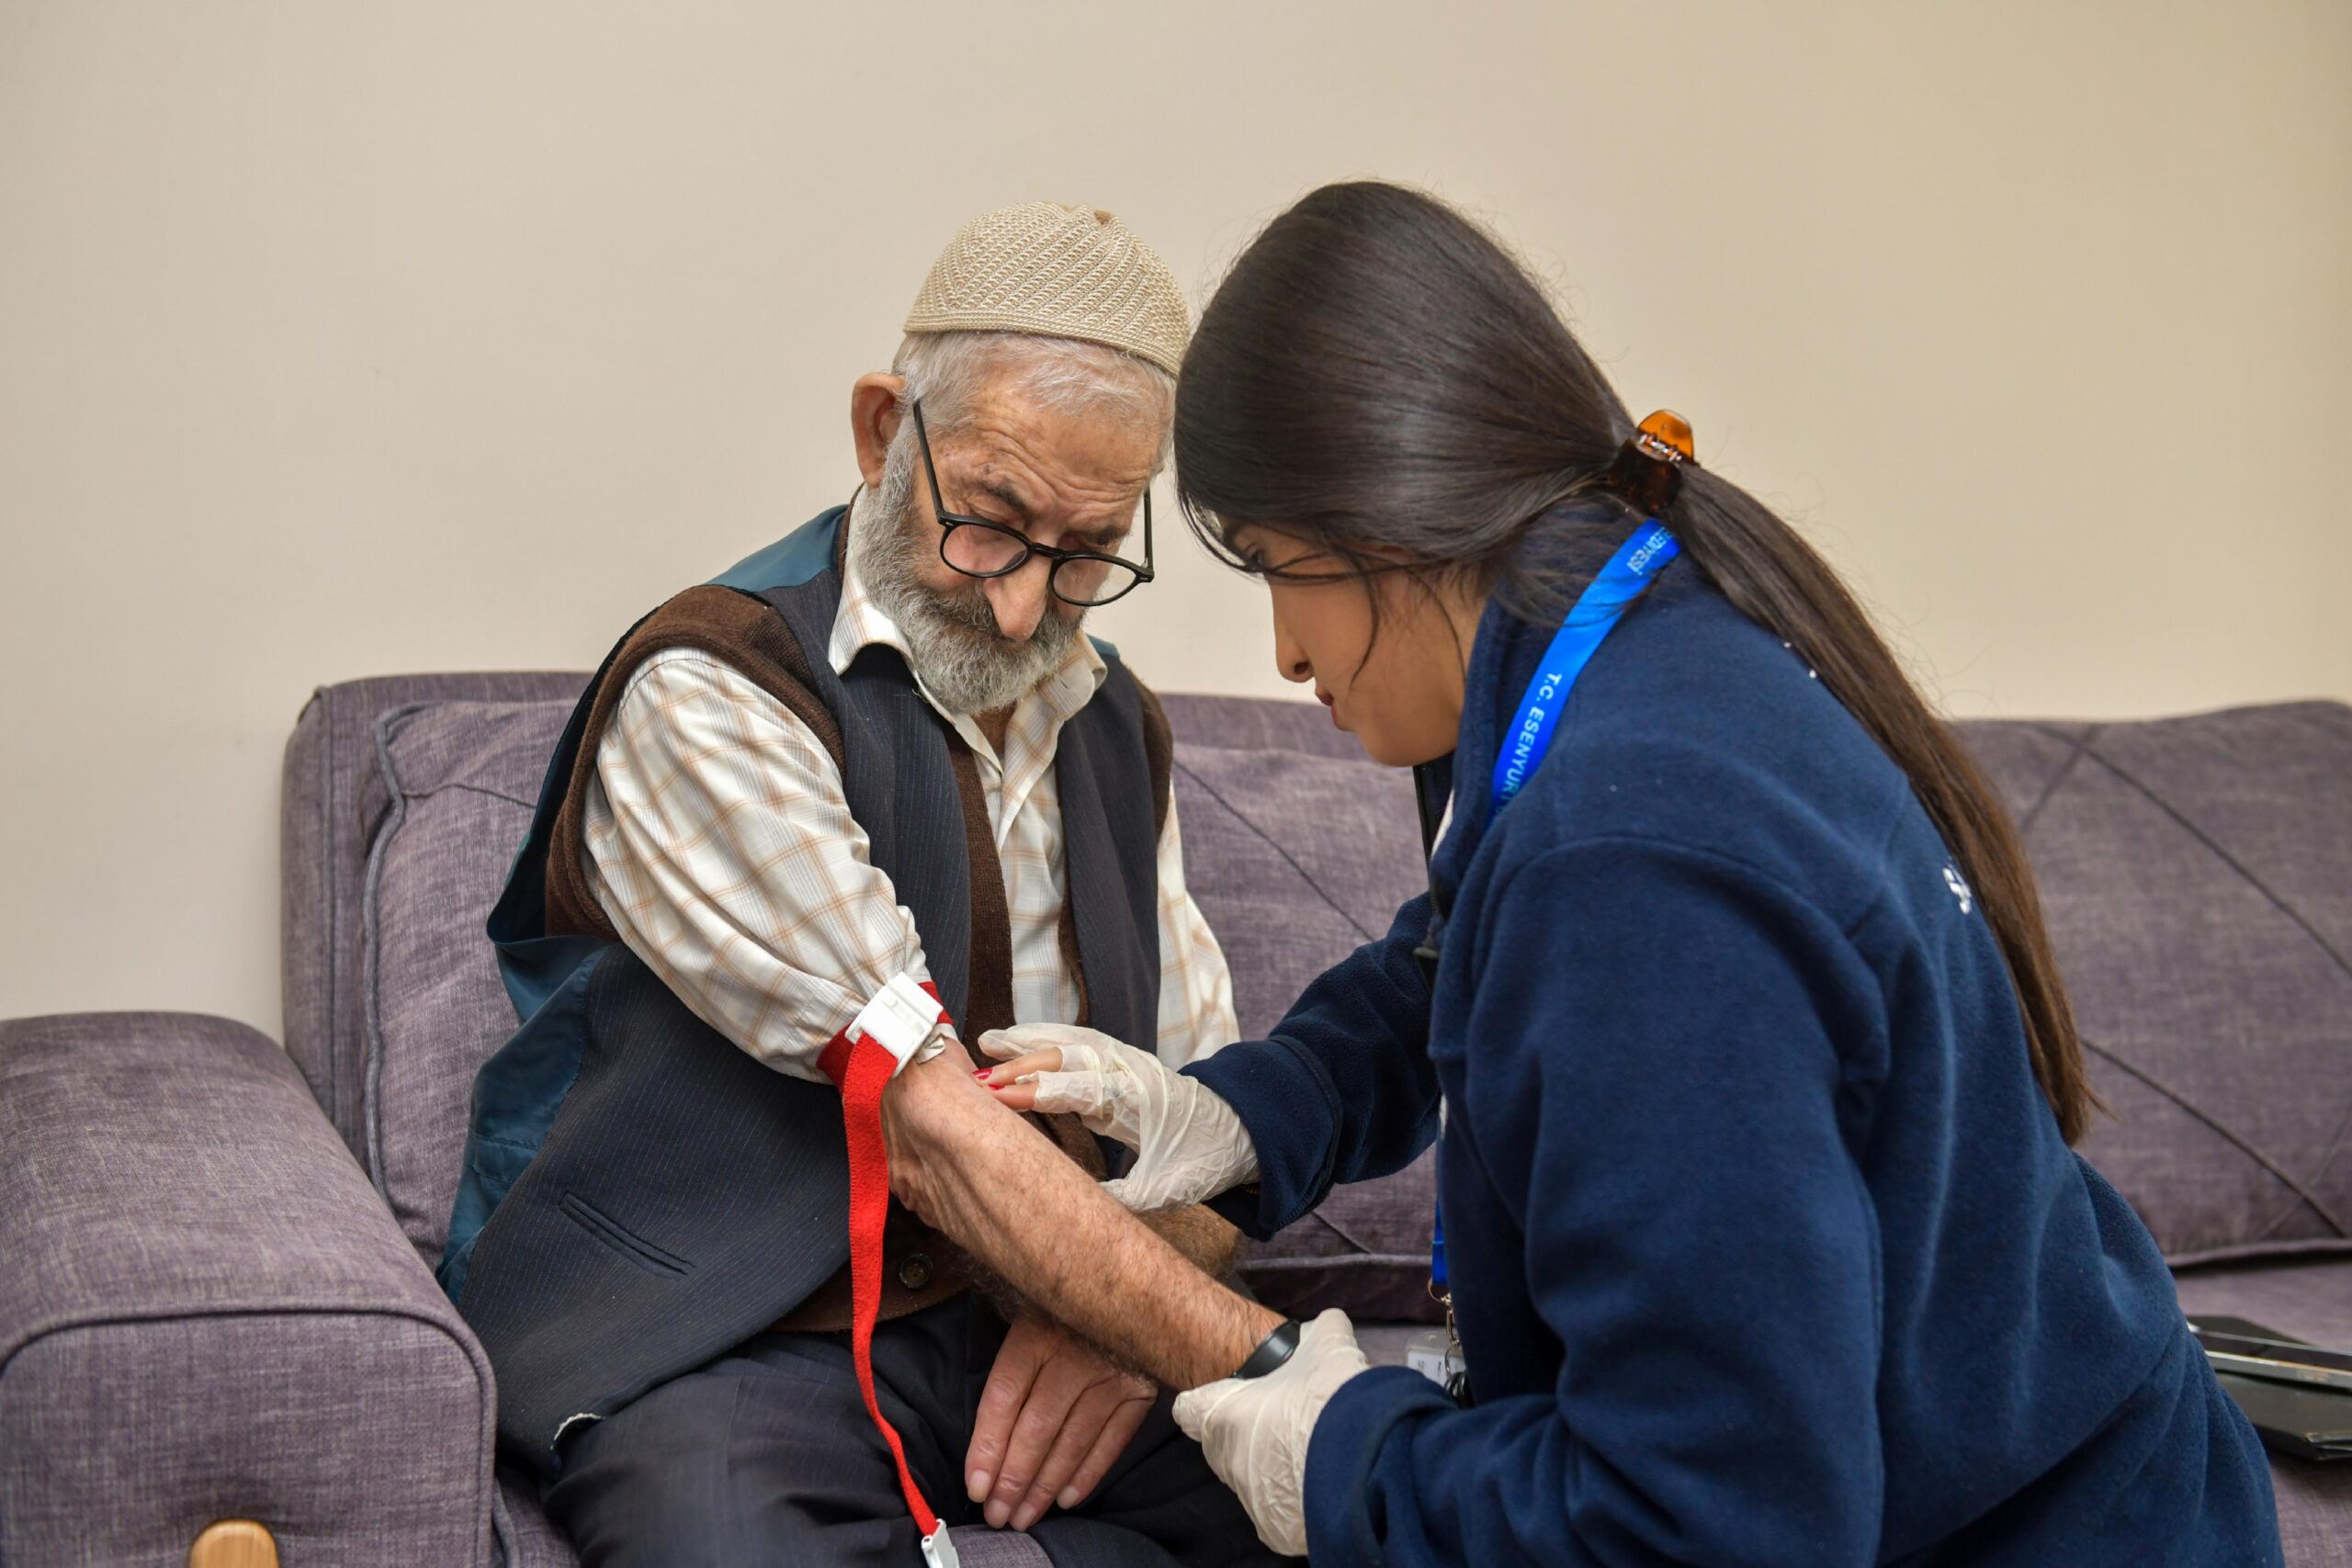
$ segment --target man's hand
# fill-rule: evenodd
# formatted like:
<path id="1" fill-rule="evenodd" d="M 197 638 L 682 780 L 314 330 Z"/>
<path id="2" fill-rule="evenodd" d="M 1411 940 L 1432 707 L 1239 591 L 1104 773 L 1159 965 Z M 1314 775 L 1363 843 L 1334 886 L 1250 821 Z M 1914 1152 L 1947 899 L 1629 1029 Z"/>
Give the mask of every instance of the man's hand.
<path id="1" fill-rule="evenodd" d="M 1049 1321 L 1025 1314 L 1016 1317 L 998 1353 L 980 1401 L 966 1463 L 967 1494 L 975 1503 L 985 1502 L 984 1516 L 990 1527 L 1025 1530 L 1054 1504 L 1073 1508 L 1089 1496 L 1134 1436 L 1156 1398 L 1153 1384 L 1117 1368 L 1091 1347 Z"/>
<path id="2" fill-rule="evenodd" d="M 893 1194 L 989 1270 L 1125 1361 L 1170 1387 L 1188 1388 L 1227 1376 L 1283 1318 L 1215 1282 L 1143 1225 L 1087 1173 L 980 1086 L 956 1051 L 903 1069 L 884 1091 L 882 1107 Z"/>

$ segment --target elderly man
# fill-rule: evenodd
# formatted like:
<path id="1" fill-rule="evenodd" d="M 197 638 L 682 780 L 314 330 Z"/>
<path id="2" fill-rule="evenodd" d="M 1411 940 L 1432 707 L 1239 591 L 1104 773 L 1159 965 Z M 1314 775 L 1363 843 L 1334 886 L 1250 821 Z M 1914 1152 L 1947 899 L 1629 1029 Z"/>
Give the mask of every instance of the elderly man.
<path id="1" fill-rule="evenodd" d="M 548 1508 L 591 1563 L 934 1563 L 954 1559 L 946 1524 L 1027 1529 L 1058 1564 L 1227 1562 L 1264 1557 L 1248 1520 L 1146 1383 L 1021 1303 L 1022 1280 L 992 1277 L 887 1196 L 881 1091 L 900 1077 L 973 1087 L 965 1042 L 1019 1021 L 1091 1022 L 1182 1063 L 1235 1033 L 1225 961 L 1184 887 L 1166 725 L 1152 696 L 1080 622 L 1153 575 L 1148 484 L 1164 454 L 1188 316 L 1166 265 L 1109 213 L 1030 203 L 977 219 L 944 252 L 918 299 L 892 372 L 860 378 L 850 400 L 859 491 L 798 531 L 642 619 L 607 657 L 557 748 L 530 834 L 489 925 L 522 1027 L 481 1071 L 442 1279 L 493 1360 L 503 1450 L 542 1478 Z M 1169 1256 L 1218 1273 L 1230 1262 L 1231 1228 L 1196 1209 L 1153 1217 Z M 1033 1123 L 1096 1179 L 1103 1151 L 1071 1118 Z M 1001 1220 L 1050 1227 L 1055 1213 L 1015 1189 L 988 1195 Z M 1014 1135 L 1062 1166 L 1011 1113 L 989 1106 L 974 1136 Z"/>

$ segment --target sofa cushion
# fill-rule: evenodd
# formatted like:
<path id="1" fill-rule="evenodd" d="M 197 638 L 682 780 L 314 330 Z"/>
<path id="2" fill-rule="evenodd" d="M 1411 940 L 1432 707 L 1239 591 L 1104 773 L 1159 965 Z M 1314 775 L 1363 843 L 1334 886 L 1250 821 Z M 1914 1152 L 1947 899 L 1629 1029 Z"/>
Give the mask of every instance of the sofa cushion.
<path id="1" fill-rule="evenodd" d="M 516 1022 L 482 928 L 526 830 L 537 794 L 571 704 L 455 701 L 392 709 L 378 721 L 379 780 L 390 799 L 368 863 L 363 893 L 365 1073 L 364 1122 L 368 1168 L 409 1239 L 428 1262 L 437 1263 L 446 1235 L 469 1122 L 471 1080 L 483 1061 L 511 1034 Z"/>
<path id="2" fill-rule="evenodd" d="M 1310 981 L 1356 946 L 1385 935 L 1399 905 L 1426 886 L 1408 774 L 1360 761 L 1344 761 L 1276 750 L 1231 749 L 1179 739 L 1172 770 L 1189 886 L 1226 953 L 1233 976 L 1238 1021 L 1243 1038 L 1260 1038 L 1275 1024 Z"/>
<path id="3" fill-rule="evenodd" d="M 2352 707 L 2319 703 L 2248 708 L 2173 719 L 2062 728 L 2015 724 L 1968 727 L 1981 755 L 2018 732 L 2065 739 L 2062 763 L 2018 810 L 2097 1087 L 2114 1115 L 2097 1120 L 2082 1150 L 2131 1200 L 2174 1263 L 2352 1249 Z"/>
<path id="4" fill-rule="evenodd" d="M 389 805 L 382 785 L 378 724 L 392 709 L 448 701 L 524 702 L 575 700 L 590 678 L 583 672 L 498 671 L 371 677 L 321 687 L 306 704 L 287 743 L 281 777 L 280 866 L 284 1044 L 340 1135 L 358 1158 L 366 1159 L 363 1097 L 367 1055 L 361 977 L 364 966 L 362 904 L 370 856 Z"/>
<path id="5" fill-rule="evenodd" d="M 1962 729 L 2025 830 L 2099 1090 L 2116 1114 L 2098 1121 L 2084 1149 L 2136 1206 L 2175 1262 L 2352 1248 L 2352 708 L 2310 703 L 2113 726 L 1976 723 Z M 377 724 L 378 784 L 388 799 L 368 863 L 364 904 L 368 1164 L 420 1252 L 436 1258 L 454 1188 L 472 1073 L 513 1026 L 481 923 L 513 855 L 569 703 L 445 701 L 390 709 Z M 1192 886 L 1228 956 L 1243 1035 L 1262 1034 L 1320 968 L 1385 931 L 1396 906 L 1423 885 L 1408 777 L 1363 760 L 1315 706 L 1173 695 L 1166 703 L 1178 737 L 1175 778 Z M 1330 1303 L 1386 1318 L 1426 1315 L 1426 1224 L 1431 1185 L 1427 1158 L 1396 1176 L 1337 1193 L 1323 1210 L 1249 1255 L 1247 1275 L 1272 1303 L 1295 1311 Z"/>
<path id="6" fill-rule="evenodd" d="M 1408 773 L 1366 761 L 1255 746 L 1230 747 L 1180 739 L 1174 772 L 1189 886 L 1223 948 L 1233 974 L 1238 1021 L 1244 1038 L 1261 1037 L 1273 1026 L 1308 982 L 1354 947 L 1385 934 L 1398 906 L 1426 886 Z M 1389 1178 L 1337 1188 L 1316 1212 L 1243 1254 L 1242 1275 L 1267 1306 L 1303 1316 L 1334 1304 L 1363 1318 L 1432 1319 L 1442 1314 L 1428 1293 L 1429 1229 L 1434 1199 L 1433 1153 Z M 1172 721 L 1215 717 L 1171 705 Z"/>

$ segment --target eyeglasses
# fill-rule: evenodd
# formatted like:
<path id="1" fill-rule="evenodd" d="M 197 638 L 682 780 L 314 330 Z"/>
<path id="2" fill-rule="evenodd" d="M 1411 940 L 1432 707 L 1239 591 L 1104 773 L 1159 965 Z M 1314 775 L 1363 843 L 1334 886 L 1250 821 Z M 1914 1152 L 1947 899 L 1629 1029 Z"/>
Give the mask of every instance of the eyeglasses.
<path id="1" fill-rule="evenodd" d="M 1077 607 L 1107 605 L 1154 577 L 1151 504 L 1148 487 L 1141 502 L 1146 560 L 1141 565 L 1099 552 L 1057 548 L 1035 543 L 1012 526 L 950 512 L 944 503 L 919 400 L 910 405 L 937 519 L 943 527 L 939 554 L 945 565 L 965 575 L 979 579 L 1001 578 L 1021 570 L 1034 554 L 1050 561 L 1048 586 L 1056 598 Z"/>

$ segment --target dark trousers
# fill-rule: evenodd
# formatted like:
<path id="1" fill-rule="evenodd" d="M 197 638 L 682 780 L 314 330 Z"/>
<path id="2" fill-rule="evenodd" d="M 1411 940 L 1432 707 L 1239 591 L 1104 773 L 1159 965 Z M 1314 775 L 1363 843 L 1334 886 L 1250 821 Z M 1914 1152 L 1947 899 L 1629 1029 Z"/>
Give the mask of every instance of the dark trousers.
<path id="1" fill-rule="evenodd" d="M 863 1408 L 845 1334 L 763 1334 L 577 1432 L 567 1447 L 563 1474 L 544 1492 L 547 1512 L 573 1540 L 587 1568 L 736 1568 L 790 1563 L 796 1568 L 921 1568 L 919 1544 L 886 1446 Z M 1282 1562 L 1260 1540 L 1235 1496 L 1209 1470 L 1199 1448 L 1173 1426 L 1165 1393 L 1103 1481 L 1075 1512 L 1051 1507 L 1029 1532 L 1057 1568 L 1183 1568 Z M 985 1526 L 978 1506 L 967 1500 L 962 1471 L 979 1397 L 1008 1325 L 983 1296 L 971 1292 L 876 1329 L 872 1349 L 879 1404 L 904 1442 L 909 1466 L 925 1498 L 950 1526 Z"/>

